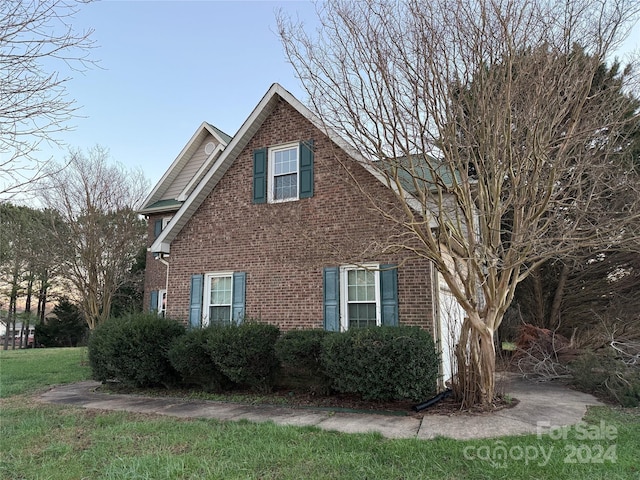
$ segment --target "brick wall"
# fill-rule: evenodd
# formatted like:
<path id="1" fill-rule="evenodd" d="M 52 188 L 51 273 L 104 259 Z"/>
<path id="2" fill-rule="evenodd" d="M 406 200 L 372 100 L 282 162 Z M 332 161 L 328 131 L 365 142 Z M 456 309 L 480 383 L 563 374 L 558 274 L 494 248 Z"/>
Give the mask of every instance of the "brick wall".
<path id="1" fill-rule="evenodd" d="M 213 272 L 246 271 L 246 316 L 278 325 L 283 330 L 295 328 L 323 328 L 323 268 L 359 262 L 400 263 L 402 256 L 378 254 L 381 246 L 387 244 L 395 229 L 376 213 L 346 171 L 347 166 L 362 188 L 380 201 L 393 203 L 392 194 L 360 166 L 353 163 L 323 134 L 285 102 L 281 101 L 171 245 L 168 303 L 168 316 L 188 321 L 190 275 Z M 252 170 L 254 149 L 309 139 L 314 139 L 314 194 L 312 198 L 276 204 L 252 204 Z M 432 325 L 431 266 L 427 260 L 415 260 L 402 266 L 398 273 L 400 324 L 419 325 L 430 330 Z"/>

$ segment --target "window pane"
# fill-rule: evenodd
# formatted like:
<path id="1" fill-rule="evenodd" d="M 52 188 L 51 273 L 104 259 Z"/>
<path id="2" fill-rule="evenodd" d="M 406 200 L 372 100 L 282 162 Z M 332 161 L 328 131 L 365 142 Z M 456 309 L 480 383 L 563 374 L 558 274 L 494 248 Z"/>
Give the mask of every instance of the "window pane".
<path id="1" fill-rule="evenodd" d="M 297 198 L 297 173 L 293 174 L 285 175 L 274 177 L 274 199 L 277 200 L 292 198 Z"/>
<path id="2" fill-rule="evenodd" d="M 210 305 L 231 305 L 232 281 L 231 277 L 215 277 L 211 279 L 211 284 Z"/>
<path id="3" fill-rule="evenodd" d="M 375 303 L 354 303 L 348 305 L 349 324 L 349 328 L 357 328 L 372 327 L 377 325 L 376 320 L 376 307 Z"/>
<path id="4" fill-rule="evenodd" d="M 228 307 L 214 306 L 210 306 L 209 313 L 209 321 L 211 325 L 226 325 L 230 324 L 231 314 L 231 307 L 227 306 Z"/>
<path id="5" fill-rule="evenodd" d="M 293 173 L 297 172 L 297 148 L 291 148 L 291 149 L 276 151 L 274 154 L 274 174 L 277 175 Z"/>
<path id="6" fill-rule="evenodd" d="M 347 273 L 348 295 L 348 301 L 365 302 L 375 302 L 376 298 L 375 293 L 375 272 L 363 270 L 349 270 Z"/>

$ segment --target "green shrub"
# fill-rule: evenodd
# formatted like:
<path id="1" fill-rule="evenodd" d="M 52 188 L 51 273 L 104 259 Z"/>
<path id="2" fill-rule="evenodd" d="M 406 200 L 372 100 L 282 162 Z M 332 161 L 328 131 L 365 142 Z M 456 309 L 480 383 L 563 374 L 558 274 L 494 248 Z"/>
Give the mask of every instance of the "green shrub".
<path id="1" fill-rule="evenodd" d="M 212 328 L 207 338 L 207 348 L 212 360 L 226 377 L 238 384 L 245 385 L 254 390 L 261 392 L 269 391 L 273 386 L 279 365 L 274 347 L 279 335 L 279 329 L 275 326 L 250 321 L 241 324 Z"/>
<path id="2" fill-rule="evenodd" d="M 321 363 L 322 343 L 327 336 L 333 333 L 323 330 L 315 329 L 311 330 L 296 330 L 288 331 L 279 338 L 275 346 L 276 354 L 282 365 L 283 369 L 280 381 L 285 386 L 295 389 L 302 388 L 315 394 L 328 394 L 330 390 L 330 381 L 325 373 Z"/>
<path id="3" fill-rule="evenodd" d="M 169 361 L 168 352 L 173 341 L 185 333 L 184 327 L 176 321 L 159 317 L 153 314 L 133 314 L 121 318 L 111 319 L 97 327 L 92 333 L 89 339 L 88 352 L 93 378 L 100 381 L 115 380 L 132 387 L 169 386 L 174 385 L 178 380 L 179 376 Z"/>
<path id="4" fill-rule="evenodd" d="M 314 329 L 312 330 L 294 330 L 286 332 L 280 337 L 276 343 L 275 348 L 278 359 L 285 365 L 294 366 L 316 372 L 322 369 L 321 361 L 322 343 L 323 339 L 332 332 Z"/>
<path id="5" fill-rule="evenodd" d="M 322 364 L 335 389 L 345 393 L 357 393 L 367 400 L 393 400 L 406 399 L 418 401 L 430 396 L 435 392 L 438 369 L 438 360 L 433 340 L 429 333 L 416 327 L 377 327 L 362 329 L 353 329 L 346 332 L 327 336 L 323 341 Z"/>
<path id="6" fill-rule="evenodd" d="M 215 328 L 192 329 L 185 334 L 175 339 L 168 352 L 168 357 L 173 367 L 180 375 L 183 385 L 197 385 L 210 392 L 220 392 L 227 388 L 231 382 L 222 373 L 213 361 L 207 348 L 207 339 Z"/>
<path id="7" fill-rule="evenodd" d="M 569 366 L 572 374 L 574 383 L 580 390 L 598 395 L 603 395 L 625 407 L 636 407 L 640 405 L 640 368 L 628 365 L 609 354 L 598 354 L 591 352 L 582 355 Z"/>

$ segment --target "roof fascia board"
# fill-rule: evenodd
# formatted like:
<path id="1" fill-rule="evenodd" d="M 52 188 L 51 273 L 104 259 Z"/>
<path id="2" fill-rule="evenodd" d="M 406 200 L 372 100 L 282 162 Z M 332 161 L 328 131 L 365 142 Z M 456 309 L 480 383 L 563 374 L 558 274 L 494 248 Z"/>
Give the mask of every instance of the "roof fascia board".
<path id="1" fill-rule="evenodd" d="M 352 145 L 347 142 L 331 128 L 325 125 L 320 118 L 306 107 L 289 92 L 278 84 L 274 84 L 277 86 L 277 93 L 328 137 L 333 142 L 377 179 L 381 183 L 392 190 L 396 195 L 404 200 L 414 211 L 419 212 L 424 215 L 428 215 L 431 228 L 435 228 L 437 224 L 427 210 L 423 208 L 418 199 L 404 189 L 400 190 L 394 182 L 390 182 L 386 176 L 378 169 L 372 166 L 370 162 L 357 151 Z"/>
<path id="2" fill-rule="evenodd" d="M 221 137 L 216 129 L 211 125 L 207 122 L 202 122 L 204 123 L 200 126 L 205 128 L 223 147 L 227 145 L 227 141 Z M 195 136 L 191 139 L 194 140 Z"/>
<path id="3" fill-rule="evenodd" d="M 177 200 L 183 202 L 188 198 L 188 193 L 199 181 L 206 170 L 208 170 L 218 156 L 224 149 L 224 145 L 221 143 L 216 146 L 216 147 L 212 153 L 208 157 L 203 164 L 192 178 L 188 183 L 180 194 L 177 198 Z"/>
<path id="4" fill-rule="evenodd" d="M 203 122 L 194 133 L 190 139 L 177 156 L 161 178 L 149 194 L 142 204 L 143 206 L 157 201 L 162 194 L 166 191 L 167 185 L 165 185 L 168 181 L 172 180 L 176 177 L 172 174 L 179 164 L 181 164 L 187 151 L 191 148 L 192 145 L 202 133 L 205 130 L 216 138 L 221 144 L 226 145 L 225 141 L 205 122 Z"/>
<path id="5" fill-rule="evenodd" d="M 171 212 L 177 211 L 179 210 L 179 206 L 175 206 L 173 207 L 158 207 L 146 209 L 142 209 L 137 212 L 141 214 L 146 215 L 164 212 L 170 213 Z"/>
<path id="6" fill-rule="evenodd" d="M 192 192 L 169 223 L 153 243 L 149 249 L 155 253 L 169 253 L 169 245 L 184 226 L 190 217 L 200 205 L 210 190 L 203 194 L 205 189 L 218 171 L 234 153 L 238 155 L 250 138 L 246 138 L 253 125 L 259 118 L 261 113 L 266 109 L 273 98 L 279 85 L 273 84 L 246 120 L 211 168 Z"/>

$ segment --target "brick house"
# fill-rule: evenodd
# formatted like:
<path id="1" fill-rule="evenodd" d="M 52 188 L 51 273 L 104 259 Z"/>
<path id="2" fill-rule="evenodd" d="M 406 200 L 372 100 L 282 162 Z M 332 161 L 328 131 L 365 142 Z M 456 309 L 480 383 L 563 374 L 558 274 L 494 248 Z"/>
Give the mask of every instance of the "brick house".
<path id="1" fill-rule="evenodd" d="M 333 132 L 328 132 L 311 112 L 280 85 L 274 83 L 233 138 L 204 122 L 147 198 L 140 212 L 148 217 L 149 246 L 145 284 L 145 306 L 196 327 L 250 318 L 274 324 L 285 330 L 300 328 L 322 328 L 334 331 L 373 325 L 414 325 L 429 330 L 436 340 L 446 338 L 439 312 L 444 297 L 437 273 L 428 260 L 411 258 L 388 248 L 396 228 L 371 206 L 370 197 L 390 208 L 398 208 L 393 194 L 377 173 L 358 160 L 357 153 Z"/>

